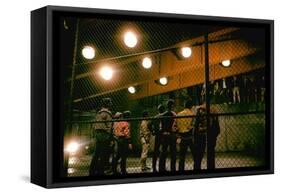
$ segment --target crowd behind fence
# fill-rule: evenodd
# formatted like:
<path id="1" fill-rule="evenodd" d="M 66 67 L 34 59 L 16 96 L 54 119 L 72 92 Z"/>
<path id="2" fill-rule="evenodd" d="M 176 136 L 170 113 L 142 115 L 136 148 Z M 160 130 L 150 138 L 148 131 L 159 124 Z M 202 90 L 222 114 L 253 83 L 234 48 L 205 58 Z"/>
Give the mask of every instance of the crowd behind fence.
<path id="1" fill-rule="evenodd" d="M 220 131 L 216 139 L 215 154 L 215 168 L 254 167 L 264 165 L 265 133 L 265 116 L 263 110 L 254 110 L 256 111 L 238 112 L 227 112 L 214 114 L 218 117 L 218 122 L 220 127 Z M 79 150 L 70 154 L 68 165 L 68 176 L 89 176 L 91 167 L 92 158 L 95 153 L 96 137 L 95 131 L 93 127 L 97 121 L 84 121 L 71 122 L 72 129 L 71 140 L 76 141 L 79 145 Z M 156 165 L 156 171 L 159 171 L 159 157 L 163 148 L 160 148 L 157 158 L 156 164 L 153 164 L 153 158 L 155 154 L 155 142 L 157 145 L 155 134 L 151 133 L 148 140 L 149 144 L 147 147 L 147 158 L 143 166 L 142 158 L 143 143 L 140 134 L 140 128 L 142 120 L 152 122 L 162 119 L 153 117 L 135 118 L 131 118 L 126 119 L 112 120 L 113 123 L 122 121 L 130 123 L 131 131 L 131 139 L 132 149 L 128 150 L 128 155 L 126 159 L 126 173 L 136 173 L 153 172 L 153 165 Z M 116 141 L 113 141 L 109 151 L 111 151 L 107 160 L 108 162 L 105 167 L 104 172 L 109 175 L 113 173 L 112 168 L 118 149 Z M 194 155 L 190 146 L 185 156 L 185 171 L 194 170 Z M 175 171 L 180 171 L 181 143 L 177 141 L 178 134 L 176 134 L 175 145 L 176 143 L 176 160 Z M 207 145 L 204 149 L 203 156 L 201 163 L 201 169 L 207 169 Z M 171 153 L 169 153 L 165 162 L 166 171 L 172 171 L 171 158 Z M 175 120 L 190 118 L 195 119 L 197 116 L 174 116 Z M 221 105 L 219 110 L 224 110 L 224 106 Z M 191 139 L 194 143 L 194 134 L 192 134 Z M 117 170 L 119 173 L 121 169 L 118 164 Z M 121 162 L 118 158 L 117 164 Z M 199 150 L 193 148 L 195 152 Z M 236 107 L 239 105 L 231 105 Z"/>
<path id="2" fill-rule="evenodd" d="M 140 60 L 143 56 L 143 52 L 126 53 L 130 50 L 110 45 L 114 36 L 110 36 L 124 23 L 120 21 L 115 21 L 117 29 L 107 20 L 95 20 L 95 22 L 80 26 L 77 42 L 78 51 L 91 41 L 101 44 L 95 49 L 100 49 L 98 56 L 103 61 L 110 62 L 114 73 L 113 80 L 104 79 L 93 71 L 93 64 L 81 55 L 77 54 L 77 61 L 79 65 L 73 64 L 72 77 L 68 99 L 71 105 L 68 111 L 69 117 L 64 136 L 64 152 L 68 154 L 65 161 L 67 168 L 68 176 L 89 176 L 134 173 L 175 172 L 185 172 L 201 169 L 248 167 L 262 166 L 265 161 L 265 112 L 266 91 L 264 47 L 264 33 L 257 31 L 255 35 L 250 29 L 225 29 L 204 35 L 204 41 L 188 47 L 192 54 L 188 57 L 183 57 L 178 53 L 180 41 L 188 40 L 190 28 L 185 25 L 175 24 L 175 28 L 170 28 L 163 33 L 155 29 L 166 26 L 160 23 L 135 22 L 155 39 L 144 39 L 143 43 L 150 54 L 151 68 L 144 68 Z M 108 36 L 96 37 L 96 29 L 100 32 L 107 32 Z M 170 99 L 176 100 L 172 109 L 166 102 Z M 134 86 L 134 92 L 128 92 L 128 85 Z M 161 76 L 165 76 L 167 83 L 160 83 Z M 111 102 L 107 101 L 106 107 L 103 100 L 107 97 L 111 97 Z M 163 112 L 159 110 L 159 105 L 166 103 Z M 94 65 L 98 67 L 99 60 L 93 59 Z M 188 107 L 184 105 L 187 99 L 191 100 Z M 210 26 L 206 26 L 206 33 L 210 30 Z M 76 115 L 74 109 L 81 110 Z M 170 46 L 177 43 L 172 50 Z M 93 109 L 95 112 L 85 112 Z M 153 44 L 147 40 L 154 40 Z M 207 102 L 207 107 L 202 105 Z M 186 29 L 178 31 L 174 29 Z M 109 44 L 103 44 L 106 40 Z"/>

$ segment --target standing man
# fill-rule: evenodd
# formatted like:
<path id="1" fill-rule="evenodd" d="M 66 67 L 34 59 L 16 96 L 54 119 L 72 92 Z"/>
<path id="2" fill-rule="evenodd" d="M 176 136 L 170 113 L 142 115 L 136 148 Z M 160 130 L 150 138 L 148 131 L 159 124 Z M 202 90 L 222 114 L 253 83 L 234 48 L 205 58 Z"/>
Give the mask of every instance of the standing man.
<path id="1" fill-rule="evenodd" d="M 207 130 L 208 130 L 210 130 L 208 140 L 208 147 L 207 149 L 209 157 L 207 161 L 207 168 L 210 169 L 214 169 L 215 167 L 215 150 L 217 138 L 220 132 L 220 128 L 219 124 L 218 117 L 217 115 L 210 115 L 210 125 L 209 129 L 208 129 L 207 124 L 206 105 L 204 102 L 204 104 L 198 107 L 196 117 L 195 123 L 194 138 L 195 151 L 194 156 L 194 169 L 196 170 L 200 170 L 203 157 L 205 152 L 207 141 Z M 210 113 L 212 114 L 216 113 L 215 109 L 211 107 L 210 108 Z"/>
<path id="2" fill-rule="evenodd" d="M 222 83 L 221 98 L 222 96 L 221 102 L 226 103 L 230 102 L 228 101 L 229 99 L 228 100 L 229 95 L 228 92 L 228 88 L 226 78 L 224 78 L 222 79 Z"/>
<path id="3" fill-rule="evenodd" d="M 173 111 L 175 104 L 174 100 L 170 99 L 169 99 L 167 103 L 167 111 L 163 113 L 163 117 L 165 117 L 161 119 L 162 128 L 161 139 L 162 152 L 161 150 L 159 165 L 159 171 L 162 172 L 166 172 L 166 161 L 168 153 L 168 148 L 169 148 L 171 159 L 170 166 L 171 164 L 171 172 L 175 172 L 176 170 L 176 130 L 175 121 L 176 113 Z"/>
<path id="4" fill-rule="evenodd" d="M 126 111 L 122 114 L 123 116 L 122 121 L 116 123 L 116 124 L 114 127 L 114 135 L 116 139 L 117 145 L 117 153 L 115 159 L 114 157 L 113 166 L 113 173 L 116 174 L 117 174 L 117 168 L 119 159 L 121 159 L 120 166 L 122 175 L 126 175 L 127 174 L 126 167 L 126 163 L 129 152 L 132 148 L 131 139 L 131 129 L 129 121 L 125 120 L 128 119 L 129 119 L 131 115 L 131 113 L 130 111 Z"/>
<path id="5" fill-rule="evenodd" d="M 200 94 L 200 104 L 205 101 L 206 91 L 206 87 L 205 82 L 202 86 Z"/>
<path id="6" fill-rule="evenodd" d="M 215 81 L 214 83 L 213 90 L 213 103 L 216 104 L 220 103 L 221 101 L 221 96 L 222 90 L 220 86 L 219 81 Z"/>
<path id="7" fill-rule="evenodd" d="M 121 112 L 116 112 L 113 118 L 114 118 L 115 122 L 114 120 L 113 127 L 113 142 L 111 152 L 112 157 L 111 161 L 110 165 L 111 163 L 111 169 L 112 173 L 114 173 L 113 171 L 114 169 L 113 170 L 113 165 L 115 161 L 116 155 L 117 157 L 118 145 L 117 138 L 115 134 L 116 134 L 116 130 L 119 126 L 119 122 L 121 122 L 118 120 L 122 119 L 123 115 Z"/>
<path id="8" fill-rule="evenodd" d="M 104 171 L 105 165 L 108 161 L 105 161 L 108 159 L 108 155 L 110 151 L 110 146 L 112 139 L 112 114 L 110 110 L 111 106 L 112 106 L 112 102 L 110 98 L 104 98 L 102 101 L 102 108 L 97 112 L 95 120 L 96 122 L 94 125 L 95 136 L 96 140 L 95 145 L 94 155 L 91 162 L 90 169 L 90 176 L 100 175 L 104 175 Z"/>
<path id="9" fill-rule="evenodd" d="M 192 155 L 194 158 L 194 153 L 193 134 L 193 117 L 189 117 L 185 118 L 177 118 L 176 120 L 176 124 L 178 131 L 178 137 L 177 142 L 180 146 L 179 157 L 179 171 L 182 172 L 185 170 L 185 160 L 188 147 L 190 148 Z M 184 106 L 184 110 L 178 113 L 177 116 L 194 116 L 194 114 L 192 110 L 191 111 L 192 106 L 192 102 L 191 99 L 189 99 L 185 102 Z"/>
<path id="10" fill-rule="evenodd" d="M 233 76 L 232 85 L 232 91 L 233 101 L 234 105 L 236 103 L 240 103 L 240 78 L 239 78 L 235 76 Z"/>
<path id="11" fill-rule="evenodd" d="M 211 106 L 210 109 L 210 114 L 211 112 L 210 119 L 210 131 L 209 136 L 207 140 L 208 141 L 207 146 L 208 146 L 207 149 L 209 157 L 209 158 L 207 161 L 207 169 L 215 169 L 215 149 L 218 135 L 220 134 L 220 129 L 219 120 L 217 115 L 215 115 L 217 112 L 215 108 L 216 107 Z"/>
<path id="12" fill-rule="evenodd" d="M 142 147 L 142 149 L 140 161 L 141 165 L 141 169 L 143 172 L 149 170 L 150 170 L 149 166 L 148 168 L 146 162 L 148 154 L 149 149 L 150 147 L 151 129 L 152 128 L 151 121 L 146 119 L 149 116 L 148 111 L 144 111 L 142 117 L 145 118 L 141 121 L 140 128 L 140 139 Z"/>
<path id="13" fill-rule="evenodd" d="M 154 117 L 157 118 L 153 121 L 153 125 L 152 134 L 153 135 L 155 136 L 154 147 L 152 163 L 152 166 L 153 172 L 157 172 L 156 163 L 157 165 L 157 160 L 160 154 L 160 141 L 162 130 L 162 126 L 160 117 L 161 117 L 165 110 L 165 108 L 161 103 L 157 108 L 159 113 Z"/>

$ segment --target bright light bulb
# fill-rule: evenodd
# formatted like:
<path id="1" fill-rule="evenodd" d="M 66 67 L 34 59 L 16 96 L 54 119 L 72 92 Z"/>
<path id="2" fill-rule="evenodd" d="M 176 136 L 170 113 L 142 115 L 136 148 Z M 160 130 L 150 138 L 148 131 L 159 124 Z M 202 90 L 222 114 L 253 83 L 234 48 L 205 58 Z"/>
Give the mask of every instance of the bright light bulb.
<path id="1" fill-rule="evenodd" d="M 75 171 L 75 169 L 73 168 L 68 168 L 67 170 L 68 174 L 73 174 Z"/>
<path id="2" fill-rule="evenodd" d="M 76 142 L 73 142 L 69 143 L 66 149 L 66 151 L 70 153 L 74 153 L 78 151 L 79 147 L 79 144 Z"/>
<path id="3" fill-rule="evenodd" d="M 126 32 L 124 36 L 124 42 L 128 48 L 129 47 L 132 48 L 136 46 L 137 42 L 138 42 L 137 37 L 133 32 L 129 31 L 130 32 Z"/>
<path id="4" fill-rule="evenodd" d="M 229 60 L 224 60 L 223 59 L 222 64 L 224 67 L 229 67 L 231 63 L 231 61 Z"/>
<path id="5" fill-rule="evenodd" d="M 152 64 L 152 60 L 148 57 L 145 57 L 142 62 L 142 66 L 146 69 L 147 69 L 151 68 Z"/>
<path id="6" fill-rule="evenodd" d="M 135 87 L 131 86 L 128 88 L 128 91 L 132 94 L 134 94 L 136 91 Z"/>
<path id="7" fill-rule="evenodd" d="M 106 66 L 102 68 L 101 67 L 100 73 L 101 77 L 106 80 L 110 80 L 111 79 L 113 75 L 113 71 L 110 67 Z"/>
<path id="8" fill-rule="evenodd" d="M 95 56 L 95 49 L 94 48 L 89 46 L 85 46 L 82 50 L 82 54 L 84 58 L 89 59 L 93 59 Z"/>
<path id="9" fill-rule="evenodd" d="M 160 84 L 162 85 L 166 85 L 168 83 L 168 79 L 165 77 L 163 77 L 159 79 Z"/>
<path id="10" fill-rule="evenodd" d="M 192 52 L 191 48 L 189 47 L 184 47 L 182 48 L 181 49 L 181 53 L 184 58 L 187 58 L 191 56 Z"/>

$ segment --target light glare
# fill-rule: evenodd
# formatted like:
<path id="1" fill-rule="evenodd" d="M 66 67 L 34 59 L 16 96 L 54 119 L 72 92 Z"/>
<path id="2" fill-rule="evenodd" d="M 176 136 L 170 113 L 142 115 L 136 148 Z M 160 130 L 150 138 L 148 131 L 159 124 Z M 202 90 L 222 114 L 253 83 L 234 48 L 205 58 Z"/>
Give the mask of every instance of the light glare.
<path id="1" fill-rule="evenodd" d="M 124 36 L 124 43 L 125 43 L 127 47 L 132 48 L 136 46 L 137 42 L 138 42 L 137 37 L 133 32 L 129 31 L 130 32 L 126 32 Z"/>
<path id="2" fill-rule="evenodd" d="M 222 64 L 224 67 L 229 67 L 231 63 L 231 61 L 229 60 L 224 60 L 223 59 Z"/>
<path id="3" fill-rule="evenodd" d="M 142 66 L 146 69 L 147 69 L 151 68 L 152 64 L 152 60 L 148 57 L 145 57 L 142 62 Z"/>
<path id="4" fill-rule="evenodd" d="M 189 47 L 184 47 L 182 48 L 181 49 L 181 53 L 184 58 L 187 58 L 191 56 L 192 52 L 191 48 Z"/>
<path id="5" fill-rule="evenodd" d="M 132 94 L 134 94 L 136 91 L 135 87 L 131 86 L 128 88 L 128 91 Z"/>
<path id="6" fill-rule="evenodd" d="M 168 79 L 165 77 L 163 77 L 159 79 L 160 84 L 162 85 L 166 85 L 168 83 Z"/>
<path id="7" fill-rule="evenodd" d="M 66 150 L 67 152 L 72 153 L 78 152 L 77 151 L 79 148 L 79 144 L 76 142 L 72 142 L 68 144 Z"/>
<path id="8" fill-rule="evenodd" d="M 113 75 L 113 71 L 110 67 L 106 66 L 104 67 L 100 70 L 100 74 L 102 78 L 106 80 L 110 80 L 111 79 Z"/>
<path id="9" fill-rule="evenodd" d="M 85 46 L 82 50 L 82 54 L 84 58 L 89 59 L 93 59 L 95 56 L 95 49 L 93 47 L 89 46 Z"/>

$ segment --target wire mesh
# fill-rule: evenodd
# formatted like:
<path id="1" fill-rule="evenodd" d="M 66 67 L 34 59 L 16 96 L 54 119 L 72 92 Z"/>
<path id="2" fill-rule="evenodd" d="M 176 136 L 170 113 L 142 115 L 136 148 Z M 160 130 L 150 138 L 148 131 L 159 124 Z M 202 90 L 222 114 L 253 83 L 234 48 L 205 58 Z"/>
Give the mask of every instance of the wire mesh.
<path id="1" fill-rule="evenodd" d="M 64 144 L 66 176 L 90 176 L 143 173 L 192 171 L 200 169 L 212 169 L 246 167 L 256 167 L 265 165 L 265 82 L 264 31 L 257 29 L 239 28 L 179 23 L 166 23 L 158 22 L 97 19 L 81 19 L 77 36 L 77 57 L 76 62 L 73 66 L 75 75 L 65 78 L 65 84 L 69 86 L 73 82 L 73 92 L 65 96 L 66 101 L 72 103 L 69 117 L 66 122 Z M 134 29 L 138 38 L 138 47 L 131 49 L 127 48 L 122 41 L 123 33 L 128 29 Z M 85 59 L 81 53 L 82 48 L 87 45 L 92 45 L 96 50 L 96 57 L 92 60 Z M 104 66 L 112 69 L 110 79 L 104 79 L 100 71 Z M 151 61 L 150 67 L 146 68 L 143 62 L 143 57 L 149 57 Z M 191 55 L 186 58 L 182 47 L 191 48 Z M 207 57 L 209 64 L 209 78 L 205 77 L 206 68 L 205 63 Z M 104 104 L 104 98 L 109 98 L 111 106 Z M 207 56 L 204 49 L 207 44 L 209 52 Z M 203 38 L 207 33 L 208 42 Z M 159 112 L 159 104 L 163 110 Z"/>
<path id="2" fill-rule="evenodd" d="M 255 167 L 264 165 L 265 159 L 265 117 L 263 113 L 255 111 L 246 113 L 233 115 L 229 114 L 223 115 L 225 114 L 218 115 L 220 131 L 216 141 L 215 152 L 215 168 Z M 93 130 L 91 123 L 77 123 L 72 125 L 77 127 L 73 132 L 71 141 L 68 142 L 70 143 L 74 141 L 79 144 L 79 150 L 69 156 L 68 172 L 69 176 L 88 176 L 93 155 L 94 155 L 95 145 L 95 134 L 91 133 Z M 144 147 L 140 135 L 140 125 L 142 121 L 155 122 L 156 118 L 151 119 L 147 118 L 132 118 L 129 120 L 124 120 L 129 122 L 131 127 L 132 133 L 136 136 L 132 142 L 133 147 L 132 150 L 128 150 L 127 162 L 126 169 L 127 173 L 142 173 L 153 172 L 153 158 L 155 150 L 155 136 L 152 131 L 148 136 L 147 142 L 148 148 L 148 153 L 146 157 L 146 166 L 150 169 L 142 170 L 142 150 Z M 111 148 L 111 150 L 106 168 L 105 173 L 109 175 L 113 174 L 112 169 L 112 163 L 117 152 L 118 148 L 118 141 L 115 136 L 113 139 L 114 143 Z M 185 166 L 184 170 L 194 170 L 194 152 L 196 152 L 196 148 L 186 147 Z M 179 170 L 181 142 L 175 141 L 177 154 L 176 169 L 178 172 Z M 207 169 L 207 158 L 206 154 L 207 148 L 205 143 L 205 145 L 202 162 L 201 163 L 201 169 Z M 167 172 L 171 170 L 170 163 L 171 153 L 169 153 L 165 164 Z M 162 150 L 160 146 L 156 164 L 156 171 L 159 171 L 159 158 Z M 175 120 L 190 118 L 196 121 L 196 117 L 181 116 L 183 117 L 175 117 Z M 195 144 L 194 132 L 187 140 Z M 181 139 L 181 135 L 178 131 L 175 135 L 177 139 Z M 117 171 L 120 172 L 120 166 L 118 166 Z M 182 141 L 187 141 L 184 137 Z"/>

